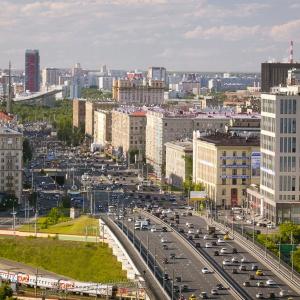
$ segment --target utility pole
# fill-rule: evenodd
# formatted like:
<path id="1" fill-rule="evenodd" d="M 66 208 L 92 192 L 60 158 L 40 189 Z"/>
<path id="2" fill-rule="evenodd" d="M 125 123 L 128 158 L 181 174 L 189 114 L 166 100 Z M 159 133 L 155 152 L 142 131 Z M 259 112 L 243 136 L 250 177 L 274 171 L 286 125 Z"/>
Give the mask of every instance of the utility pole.
<path id="1" fill-rule="evenodd" d="M 14 237 L 16 236 L 15 227 L 15 223 L 17 211 L 16 213 L 14 209 L 14 204 L 13 206 L 13 210 L 12 214 L 13 218 L 13 225 Z"/>

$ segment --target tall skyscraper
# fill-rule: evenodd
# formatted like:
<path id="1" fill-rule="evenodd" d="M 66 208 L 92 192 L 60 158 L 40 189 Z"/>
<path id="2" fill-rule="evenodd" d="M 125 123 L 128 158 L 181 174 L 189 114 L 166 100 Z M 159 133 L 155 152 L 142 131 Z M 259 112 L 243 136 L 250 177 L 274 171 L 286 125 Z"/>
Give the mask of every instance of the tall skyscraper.
<path id="1" fill-rule="evenodd" d="M 40 89 L 40 60 L 39 51 L 37 50 L 33 50 L 27 49 L 25 53 L 25 90 L 29 90 L 31 92 L 38 92 Z"/>

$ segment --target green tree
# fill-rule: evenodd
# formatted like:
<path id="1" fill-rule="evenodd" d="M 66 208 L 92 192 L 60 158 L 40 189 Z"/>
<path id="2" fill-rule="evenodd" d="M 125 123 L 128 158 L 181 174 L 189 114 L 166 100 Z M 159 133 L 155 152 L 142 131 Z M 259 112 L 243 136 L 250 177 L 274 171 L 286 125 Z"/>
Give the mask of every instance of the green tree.
<path id="1" fill-rule="evenodd" d="M 279 225 L 279 234 L 283 243 L 290 243 L 291 241 L 291 235 L 293 236 L 294 242 L 295 243 L 299 243 L 300 241 L 300 226 L 295 224 L 291 222 L 286 222 Z"/>
<path id="2" fill-rule="evenodd" d="M 13 291 L 9 285 L 7 284 L 2 284 L 0 287 L 0 300 L 8 300 L 6 299 L 13 296 Z"/>
<path id="3" fill-rule="evenodd" d="M 28 139 L 29 138 L 25 138 L 23 141 L 23 160 L 25 164 L 32 159 L 32 151 L 30 143 Z"/>

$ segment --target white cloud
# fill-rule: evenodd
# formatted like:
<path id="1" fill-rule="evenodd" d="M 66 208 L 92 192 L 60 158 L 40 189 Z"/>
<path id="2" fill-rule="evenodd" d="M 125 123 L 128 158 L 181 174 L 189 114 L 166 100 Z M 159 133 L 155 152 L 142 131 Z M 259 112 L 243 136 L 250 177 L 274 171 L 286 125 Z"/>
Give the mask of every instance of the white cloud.
<path id="1" fill-rule="evenodd" d="M 190 39 L 219 39 L 227 41 L 235 41 L 245 39 L 247 39 L 256 35 L 260 32 L 261 28 L 257 25 L 253 26 L 247 26 L 227 25 L 220 26 L 216 26 L 205 28 L 201 26 L 198 26 L 192 30 L 188 31 L 184 34 L 185 38 Z"/>
<path id="2" fill-rule="evenodd" d="M 270 35 L 273 39 L 278 41 L 295 40 L 300 40 L 300 19 L 296 19 L 282 24 L 273 26 L 270 31 Z"/>

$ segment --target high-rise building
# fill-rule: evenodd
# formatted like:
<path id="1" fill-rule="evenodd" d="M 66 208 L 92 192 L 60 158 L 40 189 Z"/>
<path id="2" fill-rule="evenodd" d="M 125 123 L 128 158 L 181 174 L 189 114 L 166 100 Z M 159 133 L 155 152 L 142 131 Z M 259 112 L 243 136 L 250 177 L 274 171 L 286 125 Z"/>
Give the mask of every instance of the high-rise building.
<path id="1" fill-rule="evenodd" d="M 289 86 L 276 89 L 271 93 L 266 93 L 261 95 L 261 168 L 260 191 L 261 198 L 258 202 L 260 214 L 275 223 L 281 223 L 287 220 L 300 224 L 300 145 L 299 147 L 300 119 L 300 86 Z"/>
<path id="2" fill-rule="evenodd" d="M 84 127 L 85 125 L 85 120 L 86 110 L 85 112 L 86 106 L 86 101 L 81 99 L 73 99 L 72 104 L 73 102 L 73 126 L 77 128 Z"/>
<path id="3" fill-rule="evenodd" d="M 165 83 L 166 86 L 167 84 L 168 79 L 167 76 L 167 72 L 165 68 L 163 67 L 149 67 L 147 76 L 149 80 L 150 79 L 164 81 Z"/>
<path id="4" fill-rule="evenodd" d="M 300 63 L 262 63 L 261 66 L 261 91 L 267 93 L 269 93 L 271 88 L 275 86 L 284 85 L 286 85 L 286 81 L 288 76 L 288 70 L 295 68 L 300 68 Z"/>
<path id="5" fill-rule="evenodd" d="M 38 92 L 40 89 L 40 61 L 39 50 L 33 50 L 27 49 L 25 53 L 25 90 L 27 90 L 31 92 Z"/>
<path id="6" fill-rule="evenodd" d="M 59 85 L 59 82 L 60 70 L 56 68 L 46 68 L 42 70 L 42 85 L 45 87 L 53 85 Z"/>

